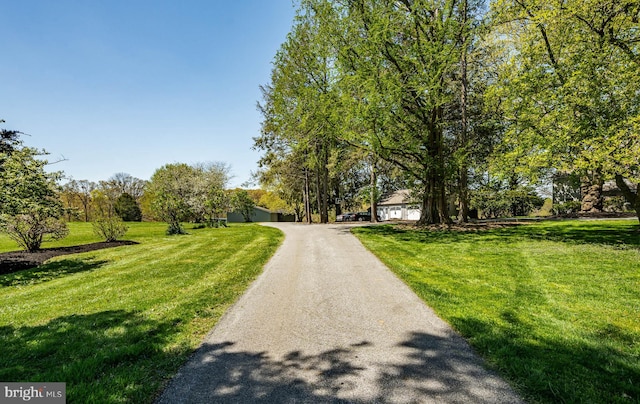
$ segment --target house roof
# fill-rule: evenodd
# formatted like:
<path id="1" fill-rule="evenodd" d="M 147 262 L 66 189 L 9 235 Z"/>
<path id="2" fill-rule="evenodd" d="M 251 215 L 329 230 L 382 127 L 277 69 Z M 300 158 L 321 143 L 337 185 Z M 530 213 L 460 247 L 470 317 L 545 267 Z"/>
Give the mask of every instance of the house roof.
<path id="1" fill-rule="evenodd" d="M 405 204 L 411 202 L 411 191 L 407 189 L 403 189 L 394 192 L 391 196 L 377 204 L 379 206 L 392 205 L 400 205 Z"/>

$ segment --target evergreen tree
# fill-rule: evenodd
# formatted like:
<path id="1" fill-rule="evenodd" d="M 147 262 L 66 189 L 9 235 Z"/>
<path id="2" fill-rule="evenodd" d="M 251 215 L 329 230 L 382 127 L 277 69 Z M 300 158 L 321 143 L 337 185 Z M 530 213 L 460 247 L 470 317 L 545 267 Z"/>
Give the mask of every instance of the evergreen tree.
<path id="1" fill-rule="evenodd" d="M 118 197 L 115 204 L 115 210 L 117 214 L 123 221 L 127 221 L 140 222 L 142 219 L 142 215 L 141 210 L 133 196 L 125 192 Z"/>

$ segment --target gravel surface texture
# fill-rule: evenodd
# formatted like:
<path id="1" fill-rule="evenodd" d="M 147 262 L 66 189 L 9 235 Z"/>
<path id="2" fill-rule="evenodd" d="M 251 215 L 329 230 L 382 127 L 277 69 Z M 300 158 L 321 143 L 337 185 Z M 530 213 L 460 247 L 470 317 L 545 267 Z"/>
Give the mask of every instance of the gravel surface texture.
<path id="1" fill-rule="evenodd" d="M 351 225 L 305 225 L 289 223 L 268 224 L 282 230 L 287 235 L 283 244 L 266 266 L 263 273 L 221 320 L 159 398 L 158 403 L 474 403 L 518 403 L 523 402 L 504 381 L 484 368 L 481 360 L 462 339 L 376 258 L 350 233 Z"/>

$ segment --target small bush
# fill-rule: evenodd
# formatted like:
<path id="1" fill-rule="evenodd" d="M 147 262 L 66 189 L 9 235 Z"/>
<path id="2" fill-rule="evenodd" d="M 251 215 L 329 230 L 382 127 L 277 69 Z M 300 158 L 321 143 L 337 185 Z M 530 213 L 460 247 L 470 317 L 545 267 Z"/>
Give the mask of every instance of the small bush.
<path id="1" fill-rule="evenodd" d="M 28 251 L 35 251 L 39 250 L 45 236 L 55 240 L 61 239 L 67 236 L 69 232 L 66 223 L 58 219 L 35 213 L 30 214 L 21 214 L 13 216 L 3 215 L 0 219 L 0 226 L 4 232 L 6 232 L 10 238 L 17 242 L 21 247 Z"/>
<path id="2" fill-rule="evenodd" d="M 105 241 L 110 242 L 116 241 L 118 238 L 123 236 L 128 231 L 128 227 L 124 223 L 121 218 L 117 217 L 112 217 L 110 218 L 102 218 L 95 220 L 92 224 L 93 230 L 96 235 L 105 239 Z"/>
<path id="3" fill-rule="evenodd" d="M 573 214 L 578 213 L 581 209 L 581 201 L 567 201 L 567 202 L 556 204 L 554 204 L 552 210 L 555 215 L 562 215 Z"/>
<path id="4" fill-rule="evenodd" d="M 178 222 L 170 222 L 166 232 L 167 235 L 180 235 L 187 234 L 180 223 Z"/>

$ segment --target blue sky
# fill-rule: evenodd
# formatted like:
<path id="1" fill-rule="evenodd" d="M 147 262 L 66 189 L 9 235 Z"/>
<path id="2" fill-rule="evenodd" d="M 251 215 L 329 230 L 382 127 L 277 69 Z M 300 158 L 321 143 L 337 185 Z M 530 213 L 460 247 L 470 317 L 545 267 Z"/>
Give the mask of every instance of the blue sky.
<path id="1" fill-rule="evenodd" d="M 167 163 L 225 162 L 232 166 L 232 186 L 237 186 L 249 179 L 251 171 L 255 171 L 260 153 L 251 150 L 252 138 L 259 135 L 261 117 L 255 106 L 261 95 L 258 86 L 268 84 L 274 55 L 290 30 L 295 11 L 291 0 L 75 0 L 21 0 L 3 2 L 0 14 L 0 36 L 2 43 L 0 118 L 6 120 L 2 128 L 19 130 L 28 134 L 23 139 L 28 146 L 47 149 L 50 160 L 67 159 L 51 167 L 77 179 L 106 180 L 118 171 L 148 180 L 155 170 Z"/>

